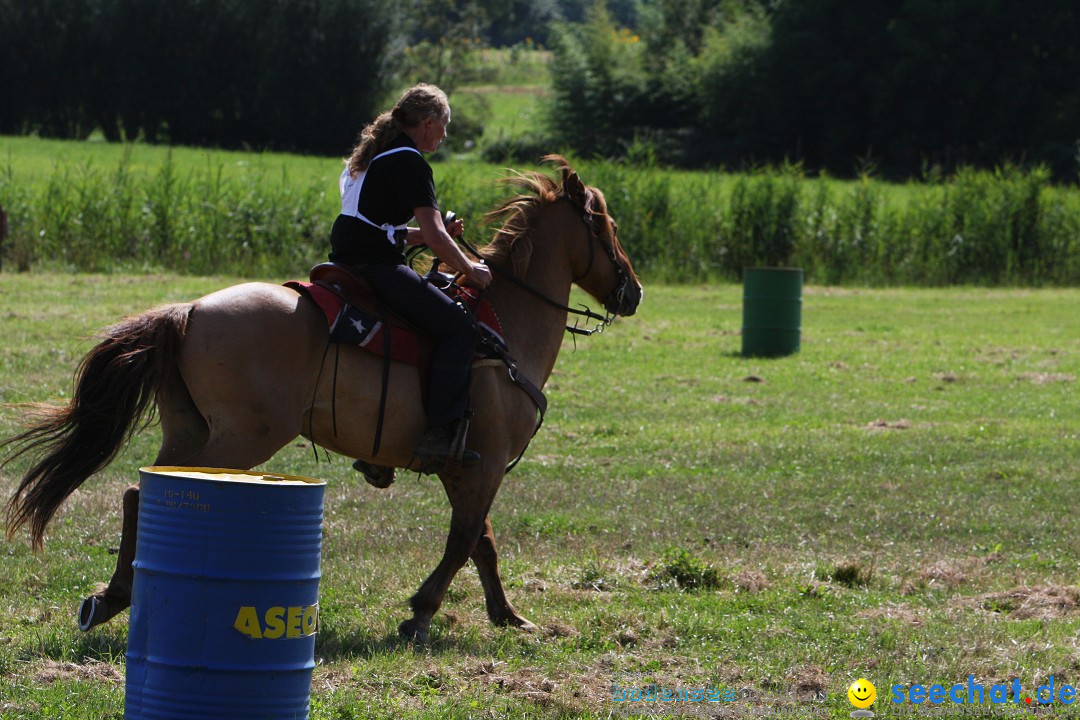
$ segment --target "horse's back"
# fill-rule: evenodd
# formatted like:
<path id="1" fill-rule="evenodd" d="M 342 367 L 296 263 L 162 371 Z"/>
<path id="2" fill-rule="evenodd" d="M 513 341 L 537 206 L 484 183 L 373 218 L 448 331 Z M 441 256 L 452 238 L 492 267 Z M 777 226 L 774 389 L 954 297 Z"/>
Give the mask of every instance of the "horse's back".
<path id="1" fill-rule="evenodd" d="M 245 283 L 220 290 L 194 301 L 180 359 L 181 374 L 193 401 L 210 427 L 212 437 L 226 435 L 238 440 L 246 436 L 261 437 L 283 444 L 299 434 L 305 401 L 310 403 L 327 339 L 326 323 L 317 310 L 296 292 L 286 287 L 264 283 Z"/>
<path id="2" fill-rule="evenodd" d="M 201 313 L 257 313 L 264 314 L 269 318 L 283 313 L 287 314 L 298 311 L 300 294 L 286 286 L 260 282 L 248 282 L 224 288 L 213 292 L 193 302 L 194 310 Z"/>
<path id="3" fill-rule="evenodd" d="M 185 344 L 199 360 L 208 359 L 213 363 L 236 362 L 255 366 L 267 363 L 292 367 L 321 354 L 326 338 L 326 324 L 319 312 L 296 291 L 280 285 L 253 282 L 229 287 L 205 296 L 193 302 L 190 326 Z"/>

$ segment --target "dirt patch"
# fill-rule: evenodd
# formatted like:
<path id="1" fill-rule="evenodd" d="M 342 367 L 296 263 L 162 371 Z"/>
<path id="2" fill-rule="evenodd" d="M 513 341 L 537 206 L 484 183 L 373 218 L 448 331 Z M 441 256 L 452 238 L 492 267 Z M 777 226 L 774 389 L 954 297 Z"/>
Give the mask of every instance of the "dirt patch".
<path id="1" fill-rule="evenodd" d="M 556 621 L 543 627 L 543 633 L 546 637 L 555 639 L 575 637 L 580 634 L 578 630 L 569 624 Z"/>
<path id="2" fill-rule="evenodd" d="M 792 686 L 797 692 L 797 696 L 824 697 L 828 682 L 828 675 L 822 667 L 815 665 L 809 665 L 794 669 L 787 677 Z"/>
<path id="3" fill-rule="evenodd" d="M 1073 586 L 1021 586 L 1006 591 L 983 594 L 972 599 L 975 605 L 985 610 L 1006 615 L 1010 619 L 1020 620 L 1029 619 L 1051 620 L 1068 617 L 1080 614 L 1080 588 Z"/>
<path id="4" fill-rule="evenodd" d="M 351 668 L 342 669 L 337 667 L 329 668 L 321 665 L 314 668 L 312 681 L 313 691 L 317 693 L 325 692 L 331 694 L 354 683 L 355 673 Z"/>
<path id="5" fill-rule="evenodd" d="M 961 562 L 956 560 L 939 560 L 922 570 L 919 575 L 920 579 L 930 585 L 942 585 L 951 589 L 957 588 L 967 580 L 967 575 Z"/>
<path id="6" fill-rule="evenodd" d="M 923 625 L 923 620 L 909 607 L 905 605 L 886 605 L 880 607 L 872 608 L 858 613 L 857 617 L 873 621 L 884 619 L 889 620 L 894 620 L 917 626 Z"/>
<path id="7" fill-rule="evenodd" d="M 124 676 L 118 668 L 109 663 L 98 661 L 89 661 L 85 664 L 81 664 L 51 660 L 46 660 L 39 665 L 33 667 L 30 674 L 36 682 L 43 684 L 51 684 L 58 681 L 76 681 L 105 682 L 117 684 L 124 682 Z"/>
<path id="8" fill-rule="evenodd" d="M 1073 374 L 1065 373 L 1025 372 L 1017 376 L 1017 380 L 1028 382 L 1038 385 L 1044 385 L 1052 383 L 1064 383 L 1075 382 L 1076 378 Z"/>
<path id="9" fill-rule="evenodd" d="M 583 693 L 584 688 L 571 689 L 574 678 L 571 674 L 550 675 L 527 667 L 510 671 L 502 662 L 486 661 L 466 672 L 482 684 L 518 699 L 529 701 L 543 707 L 557 705 L 568 705 L 576 710 L 582 709 Z"/>
<path id="10" fill-rule="evenodd" d="M 753 398 L 745 397 L 732 397 L 724 395 L 715 395 L 711 397 L 711 402 L 718 404 L 754 405 L 761 405 L 761 402 Z"/>
<path id="11" fill-rule="evenodd" d="M 769 584 L 768 580 L 764 573 L 756 570 L 741 570 L 733 579 L 734 584 L 740 592 L 757 593 L 768 588 Z"/>
<path id="12" fill-rule="evenodd" d="M 894 420 L 877 419 L 867 424 L 865 428 L 872 431 L 891 430 L 905 430 L 913 427 L 912 423 L 906 419 Z"/>

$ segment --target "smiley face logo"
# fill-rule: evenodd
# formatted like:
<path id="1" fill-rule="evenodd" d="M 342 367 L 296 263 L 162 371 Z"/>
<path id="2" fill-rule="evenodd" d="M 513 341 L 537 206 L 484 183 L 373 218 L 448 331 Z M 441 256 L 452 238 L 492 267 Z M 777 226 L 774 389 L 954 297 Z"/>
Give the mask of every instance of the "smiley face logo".
<path id="1" fill-rule="evenodd" d="M 876 689 L 873 684 L 864 678 L 860 678 L 850 685 L 848 691 L 848 698 L 852 705 L 860 709 L 865 709 L 872 705 L 876 699 Z"/>

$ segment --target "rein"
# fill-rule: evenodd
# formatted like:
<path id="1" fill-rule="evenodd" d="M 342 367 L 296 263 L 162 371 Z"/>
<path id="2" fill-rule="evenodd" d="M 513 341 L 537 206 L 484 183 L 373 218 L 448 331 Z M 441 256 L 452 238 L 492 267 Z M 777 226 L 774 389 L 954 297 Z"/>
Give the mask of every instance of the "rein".
<path id="1" fill-rule="evenodd" d="M 598 322 L 594 329 L 582 329 L 575 324 L 574 326 L 566 325 L 566 331 L 578 335 L 590 335 L 603 332 L 604 328 L 613 321 L 614 317 L 611 313 L 601 315 L 593 311 L 586 305 L 581 305 L 580 309 L 567 306 L 547 296 L 547 295 L 516 277 L 513 272 L 498 265 L 488 264 L 475 248 L 465 240 L 458 238 L 458 243 L 481 261 L 502 278 L 523 289 L 550 306 L 565 312 Z"/>
<path id="2" fill-rule="evenodd" d="M 596 322 L 592 329 L 578 327 L 578 321 L 573 325 L 565 326 L 566 331 L 574 335 L 589 336 L 600 333 L 615 320 L 616 314 L 605 309 L 605 314 L 601 315 L 593 311 L 586 305 L 575 308 L 560 303 L 520 279 L 509 270 L 497 265 L 488 264 L 476 248 L 462 238 L 457 238 L 458 243 L 495 272 L 516 286 L 525 290 L 548 305 L 570 314 Z M 589 231 L 589 262 L 584 272 L 572 279 L 574 283 L 589 275 L 596 255 L 593 241 L 599 239 L 599 234 L 593 224 L 597 214 L 586 208 L 581 218 Z M 622 305 L 629 279 L 616 257 L 614 249 L 605 245 L 605 251 L 612 263 L 619 278 L 619 282 L 609 295 L 605 302 L 613 297 Z"/>

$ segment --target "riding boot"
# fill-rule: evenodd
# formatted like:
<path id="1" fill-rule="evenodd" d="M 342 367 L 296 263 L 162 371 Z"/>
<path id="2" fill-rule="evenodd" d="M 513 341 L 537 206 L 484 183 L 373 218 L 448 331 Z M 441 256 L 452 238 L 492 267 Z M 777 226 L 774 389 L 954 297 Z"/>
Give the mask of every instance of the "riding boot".
<path id="1" fill-rule="evenodd" d="M 421 442 L 414 451 L 414 456 L 419 460 L 421 473 L 428 474 L 438 473 L 446 469 L 464 469 L 472 467 L 479 463 L 480 459 L 479 453 L 464 448 L 464 438 L 460 437 L 459 422 L 453 422 L 446 426 L 428 429 L 425 433 Z"/>

